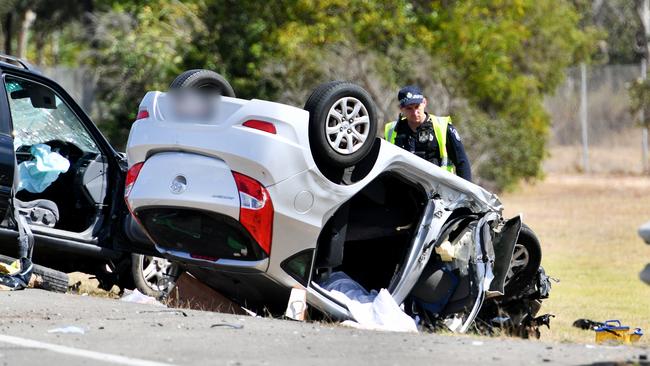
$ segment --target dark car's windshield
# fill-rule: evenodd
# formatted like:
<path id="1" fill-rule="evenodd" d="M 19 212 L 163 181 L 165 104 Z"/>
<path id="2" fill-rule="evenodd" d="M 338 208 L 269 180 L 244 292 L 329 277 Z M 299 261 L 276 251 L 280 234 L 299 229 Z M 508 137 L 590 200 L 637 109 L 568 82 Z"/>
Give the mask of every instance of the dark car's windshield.
<path id="1" fill-rule="evenodd" d="M 73 144 L 85 152 L 99 153 L 99 149 L 79 119 L 65 103 L 52 90 L 45 86 L 34 82 L 7 76 L 5 80 L 14 129 L 14 144 L 15 148 L 25 145 L 29 146 L 54 140 L 64 141 Z"/>

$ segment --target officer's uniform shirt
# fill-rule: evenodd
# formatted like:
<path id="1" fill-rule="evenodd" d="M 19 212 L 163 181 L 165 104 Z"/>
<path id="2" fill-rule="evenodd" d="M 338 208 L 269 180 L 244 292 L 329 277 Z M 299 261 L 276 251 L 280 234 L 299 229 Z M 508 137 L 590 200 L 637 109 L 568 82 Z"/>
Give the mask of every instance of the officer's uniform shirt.
<path id="1" fill-rule="evenodd" d="M 429 115 L 426 113 L 426 120 L 414 132 L 408 125 L 406 118 L 401 118 L 397 123 L 395 127 L 395 145 L 399 146 L 439 166 L 441 162 L 440 150 L 438 144 L 432 124 L 429 120 Z M 446 140 L 446 147 L 449 160 L 454 164 L 457 175 L 471 182 L 471 167 L 459 134 L 452 124 L 448 124 Z"/>

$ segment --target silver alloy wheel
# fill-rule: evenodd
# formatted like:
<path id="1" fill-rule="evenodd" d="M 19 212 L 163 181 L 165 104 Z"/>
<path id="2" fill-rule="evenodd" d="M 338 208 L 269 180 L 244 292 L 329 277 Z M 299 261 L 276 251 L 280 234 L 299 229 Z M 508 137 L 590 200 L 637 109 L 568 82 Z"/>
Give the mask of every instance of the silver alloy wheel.
<path id="1" fill-rule="evenodd" d="M 175 279 L 178 271 L 177 265 L 163 258 L 142 255 L 140 260 L 142 261 L 141 265 L 143 278 L 144 278 L 148 286 L 153 290 L 159 292 L 166 292 L 175 283 Z"/>
<path id="2" fill-rule="evenodd" d="M 517 243 L 515 245 L 513 255 L 510 264 L 508 272 L 506 276 L 505 283 L 509 283 L 510 279 L 516 274 L 522 270 L 528 265 L 529 261 L 529 254 L 528 250 L 524 245 Z"/>
<path id="3" fill-rule="evenodd" d="M 357 151 L 365 142 L 369 138 L 370 125 L 370 121 L 367 109 L 363 103 L 357 99 L 352 97 L 344 97 L 335 102 L 330 109 L 327 116 L 326 133 L 327 139 L 331 147 L 338 153 L 344 155 L 348 155 Z"/>

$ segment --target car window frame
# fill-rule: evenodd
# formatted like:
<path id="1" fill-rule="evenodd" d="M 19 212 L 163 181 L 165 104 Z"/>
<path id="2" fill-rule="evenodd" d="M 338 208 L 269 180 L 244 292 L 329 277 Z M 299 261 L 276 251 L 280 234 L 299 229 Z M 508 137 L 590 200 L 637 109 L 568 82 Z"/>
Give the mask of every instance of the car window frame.
<path id="1" fill-rule="evenodd" d="M 7 77 L 39 85 L 49 89 L 55 94 L 55 97 L 59 99 L 72 114 L 72 116 L 77 120 L 75 122 L 79 124 L 81 128 L 93 142 L 94 146 L 99 154 L 105 155 L 105 152 L 102 151 L 96 139 L 86 125 L 79 116 L 65 99 L 53 89 L 51 87 L 40 82 L 12 75 L 5 74 L 2 76 L 5 95 L 7 102 L 7 106 L 9 110 L 9 113 L 12 117 L 11 121 L 12 129 L 11 129 L 14 140 L 16 139 L 16 127 L 14 124 L 10 101 L 9 100 L 9 96 L 6 89 L 7 81 Z M 69 128 L 70 131 L 76 131 L 72 128 Z M 80 146 L 78 146 L 81 150 L 86 151 Z M 36 109 L 41 109 L 37 107 L 33 107 Z M 69 122 L 72 123 L 72 118 Z"/>
<path id="2" fill-rule="evenodd" d="M 0 69 L 0 82 L 2 85 L 0 92 L 0 216 L 4 217 L 8 216 L 8 212 L 11 207 L 11 202 L 13 198 L 13 189 L 15 174 L 16 163 L 15 152 L 12 145 L 14 141 L 11 115 L 7 94 L 4 85 L 4 74 L 2 69 Z M 13 216 L 12 212 L 10 215 Z"/>

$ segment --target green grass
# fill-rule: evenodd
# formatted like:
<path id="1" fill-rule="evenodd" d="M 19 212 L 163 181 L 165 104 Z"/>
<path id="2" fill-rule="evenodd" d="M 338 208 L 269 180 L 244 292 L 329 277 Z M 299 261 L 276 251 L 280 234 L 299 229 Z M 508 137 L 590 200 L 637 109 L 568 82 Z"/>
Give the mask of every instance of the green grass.
<path id="1" fill-rule="evenodd" d="M 637 234 L 638 225 L 650 220 L 650 178 L 638 177 L 568 176 L 549 176 L 545 181 L 532 185 L 523 185 L 517 192 L 505 194 L 502 198 L 508 217 L 523 211 L 525 221 L 538 235 L 542 245 L 543 255 L 542 264 L 549 275 L 559 279 L 560 283 L 554 283 L 551 298 L 545 301 L 542 311 L 557 315 L 551 324 L 551 330 L 542 330 L 542 339 L 546 340 L 593 343 L 595 336 L 594 331 L 584 331 L 571 326 L 576 319 L 583 318 L 599 321 L 616 319 L 631 327 L 639 327 L 650 333 L 650 287 L 639 280 L 638 274 L 650 260 L 650 246 L 644 244 Z M 640 344 L 650 344 L 650 335 L 641 338 Z"/>

